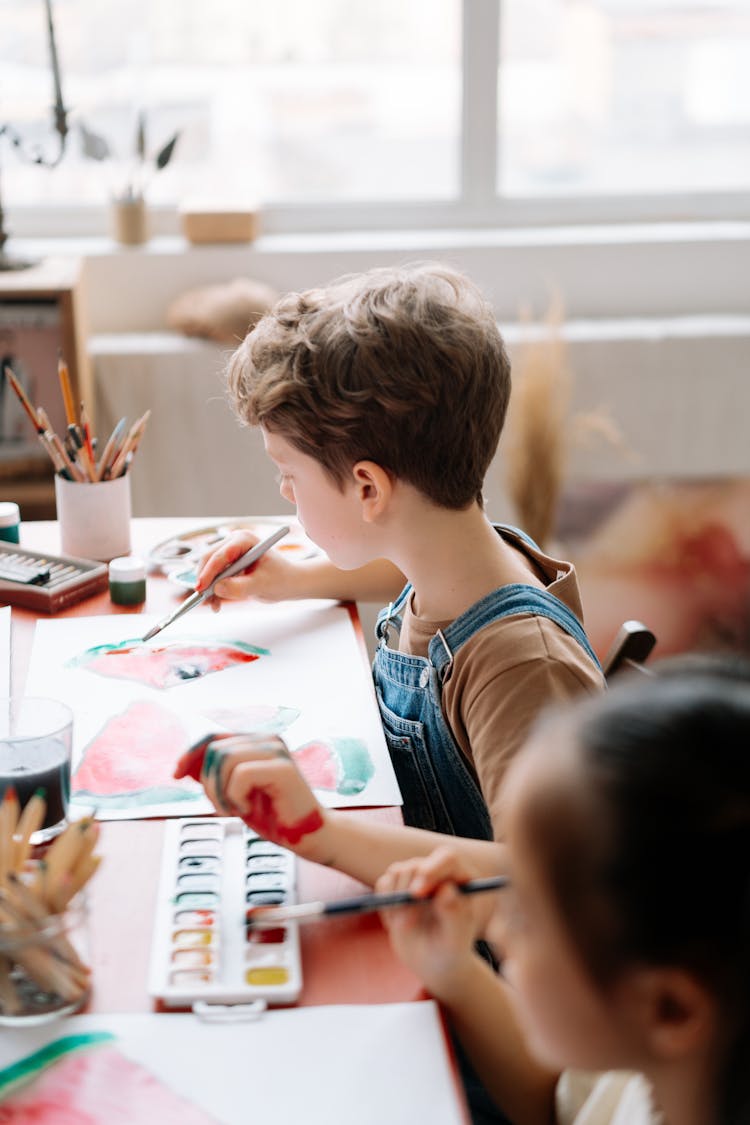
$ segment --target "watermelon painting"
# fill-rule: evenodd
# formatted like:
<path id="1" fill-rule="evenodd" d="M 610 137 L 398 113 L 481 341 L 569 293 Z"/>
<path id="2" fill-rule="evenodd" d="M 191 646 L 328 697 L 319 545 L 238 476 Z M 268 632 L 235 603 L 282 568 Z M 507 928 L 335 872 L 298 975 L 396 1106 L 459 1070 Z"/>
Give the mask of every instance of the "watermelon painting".
<path id="1" fill-rule="evenodd" d="M 195 799 L 200 790 L 192 780 L 176 781 L 172 776 L 176 760 L 191 742 L 189 733 L 175 713 L 149 700 L 137 700 L 130 704 L 124 711 L 110 719 L 84 749 L 83 756 L 72 778 L 72 793 L 74 799 L 96 804 L 97 808 L 122 808 Z"/>
<path id="2" fill-rule="evenodd" d="M 136 638 L 116 644 L 103 644 L 89 649 L 67 662 L 67 667 L 81 667 L 100 676 L 137 681 L 146 686 L 161 689 L 172 687 L 237 665 L 251 663 L 261 656 L 269 655 L 268 650 L 239 641 L 183 640 L 172 643 L 149 646 Z"/>
<path id="3" fill-rule="evenodd" d="M 165 1085 L 140 1064 L 128 1058 L 114 1045 L 113 1037 L 104 1032 L 70 1036 L 55 1041 L 0 1073 L 3 1100 L 0 1104 L 0 1125 L 11 1122 L 15 1125 L 128 1125 L 134 1122 L 158 1121 L 162 1125 L 217 1125 L 217 1120 Z"/>
<path id="4" fill-rule="evenodd" d="M 374 766 L 366 745 L 362 740 L 355 738 L 334 738 L 329 742 L 318 740 L 311 741 L 291 752 L 295 763 L 311 787 L 349 796 L 362 792 L 374 773 Z"/>

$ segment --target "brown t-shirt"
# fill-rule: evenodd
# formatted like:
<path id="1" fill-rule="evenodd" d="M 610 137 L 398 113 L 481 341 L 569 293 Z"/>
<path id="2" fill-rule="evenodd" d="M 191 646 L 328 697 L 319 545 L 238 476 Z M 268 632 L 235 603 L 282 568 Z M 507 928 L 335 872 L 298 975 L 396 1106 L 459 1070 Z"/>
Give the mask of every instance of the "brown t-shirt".
<path id="1" fill-rule="evenodd" d="M 498 619 L 482 628 L 459 649 L 442 687 L 442 710 L 452 733 L 474 771 L 491 816 L 495 838 L 500 839 L 503 833 L 499 812 L 499 788 L 510 760 L 522 745 L 535 718 L 548 703 L 561 702 L 583 692 L 598 692 L 604 688 L 604 678 L 579 643 L 549 618 L 522 613 Z M 577 580 L 573 565 L 533 549 L 511 531 L 503 530 L 503 538 L 535 562 L 537 575 L 544 581 L 547 589 L 583 620 Z M 398 650 L 411 655 L 427 657 L 430 640 L 450 621 L 428 621 L 413 614 L 411 597 L 404 609 Z"/>

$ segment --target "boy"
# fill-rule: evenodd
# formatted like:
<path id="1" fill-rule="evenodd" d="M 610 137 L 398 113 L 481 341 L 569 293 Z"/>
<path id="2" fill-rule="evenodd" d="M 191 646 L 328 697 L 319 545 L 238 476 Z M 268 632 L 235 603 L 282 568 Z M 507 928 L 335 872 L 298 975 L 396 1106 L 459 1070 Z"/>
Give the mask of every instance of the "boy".
<path id="1" fill-rule="evenodd" d="M 327 553 L 327 559 L 294 564 L 272 551 L 252 573 L 218 584 L 218 597 L 380 599 L 391 604 L 380 615 L 373 673 L 384 729 L 404 801 L 404 828 L 322 809 L 290 760 L 281 739 L 247 735 L 214 740 L 200 779 L 219 808 L 242 816 L 262 834 L 372 884 L 391 862 L 432 852 L 440 832 L 466 838 L 457 845 L 483 867 L 496 870 L 499 850 L 482 842 L 503 837 L 497 793 L 505 770 L 542 705 L 603 688 L 601 672 L 583 631 L 575 571 L 570 564 L 548 558 L 518 531 L 494 528 L 483 512 L 481 488 L 502 431 L 510 390 L 510 367 L 492 310 L 472 283 L 445 265 L 376 270 L 280 300 L 247 337 L 230 362 L 227 382 L 240 420 L 262 428 L 266 451 L 279 470 L 281 496 L 293 503 L 308 535 Z M 206 560 L 199 577 L 199 590 L 252 543 L 252 537 L 239 534 Z M 199 775 L 204 756 L 199 751 L 183 759 L 177 770 Z"/>

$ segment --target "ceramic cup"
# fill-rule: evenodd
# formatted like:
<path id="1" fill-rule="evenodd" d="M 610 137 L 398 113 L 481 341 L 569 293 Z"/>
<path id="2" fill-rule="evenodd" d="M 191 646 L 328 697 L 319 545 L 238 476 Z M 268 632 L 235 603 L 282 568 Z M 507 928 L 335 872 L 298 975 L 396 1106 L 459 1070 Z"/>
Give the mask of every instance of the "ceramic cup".
<path id="1" fill-rule="evenodd" d="M 70 481 L 59 476 L 55 476 L 56 508 L 60 531 L 62 553 L 82 558 L 110 562 L 114 557 L 129 555 L 131 545 L 131 491 L 130 476 L 126 474 L 113 480 L 94 483 Z"/>

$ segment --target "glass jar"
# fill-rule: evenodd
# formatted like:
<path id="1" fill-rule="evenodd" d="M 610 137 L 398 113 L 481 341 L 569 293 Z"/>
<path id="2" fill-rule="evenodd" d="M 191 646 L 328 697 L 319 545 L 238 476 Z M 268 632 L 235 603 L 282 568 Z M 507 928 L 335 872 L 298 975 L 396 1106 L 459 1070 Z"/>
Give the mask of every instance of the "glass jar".
<path id="1" fill-rule="evenodd" d="M 91 991 L 88 940 L 88 906 L 85 893 L 79 892 L 61 913 L 45 914 L 28 885 L 15 883 L 0 891 L 0 1026 L 30 1026 L 47 1022 L 76 1011 L 86 1003 Z"/>

